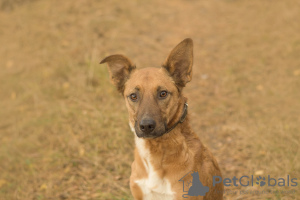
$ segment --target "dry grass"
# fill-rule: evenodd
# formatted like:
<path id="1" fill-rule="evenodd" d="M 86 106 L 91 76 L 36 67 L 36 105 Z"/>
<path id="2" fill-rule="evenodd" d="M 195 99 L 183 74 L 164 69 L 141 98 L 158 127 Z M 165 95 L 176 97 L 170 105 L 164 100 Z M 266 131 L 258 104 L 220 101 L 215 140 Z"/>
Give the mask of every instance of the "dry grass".
<path id="1" fill-rule="evenodd" d="M 156 0 L 150 2 L 140 1 L 91 1 L 1 0 L 0 5 L 0 65 L 1 69 L 0 78 L 0 199 L 38 199 L 131 199 L 128 183 L 134 147 L 133 137 L 128 128 L 127 113 L 123 100 L 109 83 L 107 68 L 98 64 L 101 58 L 109 54 L 122 53 L 133 59 L 138 67 L 159 66 L 173 46 L 186 37 L 193 37 L 195 45 L 195 60 L 193 81 L 187 86 L 185 94 L 189 98 L 190 112 L 194 129 L 217 157 L 225 177 L 230 177 L 260 173 L 277 178 L 289 175 L 300 179 L 300 125 L 300 45 L 299 2 L 295 0 L 279 1 L 256 0 L 252 1 L 235 1 L 231 0 L 213 1 L 176 1 L 164 2 Z M 225 199 L 299 199 L 300 191 L 298 185 L 294 194 L 267 194 L 261 195 L 238 194 L 245 189 L 240 187 L 225 188 L 238 193 L 225 195 Z M 247 189 L 252 191 L 273 190 L 291 190 L 292 188 L 253 187 Z"/>

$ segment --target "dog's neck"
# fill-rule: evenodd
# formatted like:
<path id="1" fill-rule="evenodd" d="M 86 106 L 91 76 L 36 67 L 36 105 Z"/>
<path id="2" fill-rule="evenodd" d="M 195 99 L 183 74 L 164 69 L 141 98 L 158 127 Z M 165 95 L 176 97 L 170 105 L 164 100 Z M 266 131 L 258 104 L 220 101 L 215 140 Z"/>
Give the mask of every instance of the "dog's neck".
<path id="1" fill-rule="evenodd" d="M 170 155 L 178 151 L 185 141 L 186 137 L 193 134 L 190 128 L 189 124 L 188 115 L 187 118 L 183 123 L 179 123 L 175 128 L 168 133 L 163 135 L 160 137 L 152 139 L 147 139 L 145 140 L 149 147 L 153 152 L 161 153 Z"/>
<path id="2" fill-rule="evenodd" d="M 183 123 L 179 124 L 173 130 L 166 134 L 158 138 L 150 139 L 139 138 L 135 136 L 136 151 L 135 155 L 135 159 L 142 160 L 144 164 L 145 168 L 147 172 L 152 169 L 157 169 L 162 177 L 166 170 L 168 166 L 175 166 L 179 164 L 181 167 L 186 168 L 190 165 L 189 161 L 193 159 L 194 155 L 194 151 L 191 151 L 191 148 L 198 148 L 198 146 L 194 145 L 194 141 L 198 139 L 196 135 L 191 130 L 189 126 L 188 117 Z"/>
<path id="3" fill-rule="evenodd" d="M 162 166 L 163 163 L 175 163 L 180 160 L 184 163 L 188 161 L 193 156 L 189 150 L 192 145 L 192 143 L 195 139 L 199 139 L 191 129 L 189 123 L 189 118 L 187 115 L 186 118 L 183 122 L 178 124 L 174 129 L 158 138 L 144 139 L 146 138 L 140 138 L 135 135 L 135 141 L 137 150 L 141 159 L 147 162 L 155 163 L 159 166 Z M 172 118 L 168 124 L 168 127 L 170 127 L 180 119 L 184 105 L 184 100 L 178 108 L 178 114 Z M 180 157 L 182 159 L 177 159 Z"/>

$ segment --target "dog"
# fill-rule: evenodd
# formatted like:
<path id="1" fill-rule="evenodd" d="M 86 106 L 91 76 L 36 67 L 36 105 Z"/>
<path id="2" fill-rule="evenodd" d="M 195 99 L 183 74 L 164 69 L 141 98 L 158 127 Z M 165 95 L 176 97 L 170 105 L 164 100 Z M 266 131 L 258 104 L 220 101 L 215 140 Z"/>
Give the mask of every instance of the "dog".
<path id="1" fill-rule="evenodd" d="M 191 129 L 189 122 L 187 98 L 183 96 L 182 91 L 186 84 L 191 81 L 192 77 L 193 53 L 193 43 L 192 39 L 188 38 L 178 44 L 171 52 L 163 64 L 161 68 L 147 68 L 137 69 L 130 59 L 122 55 L 112 55 L 103 59 L 100 63 L 107 63 L 110 75 L 111 82 L 116 86 L 118 91 L 122 94 L 125 100 L 129 115 L 129 125 L 135 136 L 135 144 L 134 161 L 131 167 L 130 186 L 131 192 L 135 200 L 177 200 L 181 199 L 214 200 L 223 200 L 223 183 L 213 184 L 213 176 L 222 177 L 217 161 L 212 154 L 202 143 L 199 138 Z M 198 173 L 200 178 L 201 184 L 210 190 L 203 196 L 188 196 L 184 190 L 185 184 L 178 180 L 182 180 L 190 183 L 199 181 L 194 181 L 192 176 L 185 175 L 192 171 Z"/>

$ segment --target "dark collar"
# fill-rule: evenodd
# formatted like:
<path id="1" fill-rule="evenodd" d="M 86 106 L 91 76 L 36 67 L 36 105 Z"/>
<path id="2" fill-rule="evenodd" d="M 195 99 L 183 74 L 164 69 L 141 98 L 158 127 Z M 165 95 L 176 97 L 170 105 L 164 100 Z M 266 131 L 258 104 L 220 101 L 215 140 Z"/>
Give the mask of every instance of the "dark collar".
<path id="1" fill-rule="evenodd" d="M 183 113 L 179 120 L 180 121 L 177 121 L 170 129 L 166 129 L 168 130 L 164 133 L 163 134 L 163 135 L 170 132 L 171 131 L 180 123 L 183 123 L 185 121 L 188 111 L 188 105 L 186 102 L 184 105 Z"/>

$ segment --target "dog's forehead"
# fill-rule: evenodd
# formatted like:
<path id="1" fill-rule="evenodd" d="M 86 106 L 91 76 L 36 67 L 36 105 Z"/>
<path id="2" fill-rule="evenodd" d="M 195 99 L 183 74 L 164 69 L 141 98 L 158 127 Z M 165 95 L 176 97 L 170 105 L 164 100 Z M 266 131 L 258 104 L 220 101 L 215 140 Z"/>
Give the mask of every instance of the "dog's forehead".
<path id="1" fill-rule="evenodd" d="M 136 70 L 132 73 L 129 80 L 128 80 L 126 84 L 126 88 L 130 88 L 141 87 L 146 88 L 150 87 L 154 89 L 159 86 L 172 87 L 176 87 L 173 80 L 163 68 L 152 68 L 148 67 L 150 68 L 144 68 Z"/>

